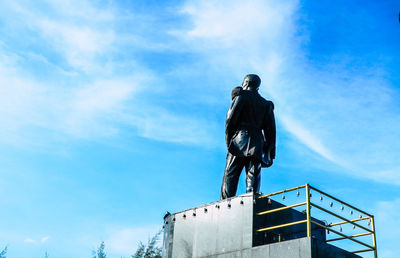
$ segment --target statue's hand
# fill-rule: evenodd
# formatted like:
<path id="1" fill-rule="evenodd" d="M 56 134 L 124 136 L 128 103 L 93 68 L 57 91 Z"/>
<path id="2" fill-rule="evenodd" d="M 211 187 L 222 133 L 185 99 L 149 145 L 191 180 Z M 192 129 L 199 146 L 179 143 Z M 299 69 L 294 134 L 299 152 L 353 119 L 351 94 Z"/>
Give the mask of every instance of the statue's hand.
<path id="1" fill-rule="evenodd" d="M 264 166 L 262 167 L 267 167 L 265 168 L 271 167 L 273 163 L 273 159 L 267 158 L 269 159 L 264 160 Z"/>

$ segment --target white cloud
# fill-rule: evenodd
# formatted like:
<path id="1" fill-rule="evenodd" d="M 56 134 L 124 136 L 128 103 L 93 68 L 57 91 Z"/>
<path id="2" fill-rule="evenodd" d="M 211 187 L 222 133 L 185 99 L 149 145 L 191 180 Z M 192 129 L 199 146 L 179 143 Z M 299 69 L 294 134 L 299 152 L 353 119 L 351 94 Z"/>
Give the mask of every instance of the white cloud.
<path id="1" fill-rule="evenodd" d="M 96 82 L 84 88 L 79 89 L 76 91 L 74 105 L 77 111 L 82 112 L 96 112 L 101 111 L 108 110 L 115 106 L 116 104 L 121 102 L 131 95 L 133 91 L 137 90 L 138 86 L 136 83 L 132 82 L 113 80 L 104 80 L 102 81 Z"/>
<path id="2" fill-rule="evenodd" d="M 69 70 L 74 70 L 87 73 L 94 72 L 98 72 L 103 66 L 99 62 L 102 58 L 107 57 L 112 50 L 115 37 L 113 30 L 116 20 L 114 12 L 111 8 L 107 9 L 97 7 L 90 1 L 55 1 L 38 1 L 34 4 L 27 2 L 22 3 L 13 1 L 7 1 L 3 3 L 4 7 L 9 12 L 6 14 L 13 18 L 18 16 L 17 20 L 11 19 L 7 24 L 12 30 L 19 29 L 25 34 L 25 39 L 29 39 L 33 42 L 39 41 L 43 47 L 48 47 L 48 50 L 54 51 L 67 62 Z M 50 58 L 54 59 L 54 55 Z"/>
<path id="3" fill-rule="evenodd" d="M 321 140 L 314 136 L 309 130 L 305 129 L 303 125 L 292 119 L 287 116 L 281 116 L 280 120 L 287 130 L 300 140 L 302 142 L 305 144 L 311 149 L 325 158 L 331 161 L 336 162 L 336 161 L 330 150 L 325 147 L 321 142 Z"/>
<path id="4" fill-rule="evenodd" d="M 15 145 L 28 145 L 38 141 L 40 135 L 32 136 L 32 130 L 37 128 L 55 133 L 55 138 L 64 135 L 88 139 L 111 136 L 120 133 L 119 129 L 120 125 L 126 125 L 136 128 L 140 136 L 161 141 L 208 146 L 212 146 L 214 140 L 209 132 L 215 129 L 214 123 L 198 117 L 183 116 L 160 107 L 155 103 L 140 99 L 140 92 L 155 83 L 151 73 L 145 72 L 127 77 L 113 77 L 109 79 L 99 79 L 92 82 L 77 84 L 74 88 L 60 87 L 50 82 L 40 83 L 31 78 L 24 78 L 23 73 L 13 61 L 9 60 L 6 65 L 0 62 L 0 81 L 3 85 L 0 89 L 0 107 L 7 112 L 0 113 L 0 119 L 2 126 L 0 130 L 0 141 Z M 47 134 L 44 144 L 53 140 Z"/>
<path id="5" fill-rule="evenodd" d="M 50 238 L 50 236 L 45 236 L 43 237 L 42 237 L 40 241 L 43 243 L 47 242 Z"/>
<path id="6" fill-rule="evenodd" d="M 348 173 L 394 183 L 399 182 L 395 172 L 399 166 L 396 156 L 400 147 L 386 143 L 400 141 L 399 107 L 390 84 L 383 77 L 379 67 L 354 67 L 351 57 L 344 58 L 342 63 L 330 62 L 316 68 L 303 54 L 301 45 L 306 43 L 307 34 L 300 35 L 296 22 L 299 1 L 257 1 L 186 2 L 180 12 L 191 21 L 184 31 L 180 28 L 170 32 L 175 36 L 175 47 L 181 51 L 197 54 L 201 69 L 182 67 L 172 68 L 165 80 L 184 77 L 190 78 L 192 73 L 209 73 L 238 78 L 249 72 L 259 73 L 262 79 L 262 94 L 272 98 L 276 105 L 277 121 L 300 142 L 328 160 L 342 166 Z M 40 128 L 75 137 L 100 137 L 113 135 L 119 132 L 121 124 L 134 127 L 141 136 L 169 142 L 212 145 L 215 141 L 212 135 L 216 128 L 215 122 L 160 106 L 156 99 L 140 94 L 142 89 L 155 94 L 169 82 L 155 86 L 157 74 L 133 61 L 109 61 L 115 53 L 115 44 L 130 37 L 138 40 L 142 38 L 151 45 L 163 44 L 139 34 L 129 35 L 115 31 L 113 26 L 119 21 L 116 9 L 103 10 L 87 0 L 80 7 L 80 1 L 47 1 L 53 8 L 62 6 L 54 16 L 42 16 L 41 13 L 18 4 L 12 4 L 13 11 L 26 17 L 27 26 L 66 59 L 76 73 L 63 73 L 62 82 L 48 82 L 27 76 L 22 65 L 25 56 L 7 53 L 5 58 L 0 64 L 1 86 L 0 107 L 7 111 L 0 115 L 1 122 L 0 137 L 5 141 L 13 141 L 18 138 L 32 138 L 18 132 Z M 205 95 L 197 96 L 197 101 L 204 103 L 215 97 L 214 105 L 220 100 L 218 95 L 210 97 Z M 136 72 L 130 76 L 118 72 L 128 67 Z M 143 43 L 133 42 L 132 47 L 143 47 Z M 49 64 L 48 57 L 39 59 Z"/>
<path id="7" fill-rule="evenodd" d="M 373 166 L 375 167 L 373 168 L 365 168 L 364 173 L 364 175 L 372 180 L 383 183 L 389 183 L 397 185 L 400 185 L 400 179 L 399 175 L 400 167 L 396 167 L 397 164 L 394 165 L 393 168 L 386 170 L 380 170 L 379 168 L 379 164 L 377 161 L 378 165 Z M 385 166 L 389 166 L 386 163 Z"/>
<path id="8" fill-rule="evenodd" d="M 69 1 L 61 0 L 43 0 L 48 4 L 56 11 L 60 12 L 63 17 L 61 18 L 66 18 L 70 17 L 76 19 L 82 19 L 86 21 L 102 21 L 107 22 L 114 19 L 114 15 L 111 6 L 108 8 L 101 7 L 95 5 L 95 2 L 87 0 L 67 0 Z"/>
<path id="9" fill-rule="evenodd" d="M 0 129 L 0 141 L 26 146 L 29 141 L 43 144 L 47 141 L 52 141 L 52 136 L 61 138 L 65 136 L 69 136 L 87 139 L 112 136 L 120 132 L 121 125 L 127 125 L 136 128 L 141 136 L 162 141 L 195 144 L 211 144 L 208 130 L 215 126 L 203 119 L 186 116 L 158 106 L 156 98 L 142 98 L 138 94 L 143 88 L 154 93 L 162 91 L 163 85 L 154 86 L 156 78 L 151 71 L 132 60 L 116 61 L 113 56 L 116 52 L 114 43 L 126 40 L 127 36 L 141 38 L 141 35 L 127 35 L 123 32 L 114 32 L 115 25 L 121 15 L 116 15 L 111 7 L 106 10 L 97 7 L 89 1 L 46 1 L 46 7 L 54 9 L 55 15 L 44 15 L 38 8 L 29 8 L 29 4 L 8 3 L 7 7 L 13 12 L 25 18 L 22 27 L 26 27 L 47 46 L 52 47 L 60 56 L 66 60 L 69 66 L 56 70 L 60 71 L 71 70 L 74 72 L 64 72 L 54 80 L 45 80 L 26 75 L 23 59 L 28 57 L 48 66 L 53 62 L 53 57 L 46 52 L 39 54 L 18 52 L 8 63 L 0 62 L 0 69 L 2 84 L 1 106 L 6 110 L 0 117 L 3 125 Z M 137 42 L 127 42 L 133 46 L 145 47 Z M 126 68 L 131 74 L 121 73 Z M 40 137 L 45 133 L 46 137 Z"/>
<path id="10" fill-rule="evenodd" d="M 29 243 L 36 243 L 36 240 L 34 240 L 30 238 L 26 238 L 25 240 L 24 238 L 24 242 Z"/>
<path id="11" fill-rule="evenodd" d="M 200 54 L 215 74 L 227 74 L 239 78 L 250 72 L 258 73 L 262 80 L 262 93 L 273 100 L 276 105 L 277 121 L 301 143 L 328 160 L 343 167 L 343 172 L 353 175 L 394 184 L 399 184 L 400 178 L 395 172 L 399 165 L 396 155 L 400 150 L 399 145 L 387 144 L 400 141 L 399 105 L 396 99 L 397 93 L 383 75 L 382 70 L 378 65 L 366 67 L 360 62 L 350 56 L 340 57 L 341 62 L 337 62 L 337 57 L 317 67 L 304 55 L 303 49 L 309 38 L 304 29 L 300 32 L 296 21 L 298 1 L 277 2 L 273 1 L 221 1 L 217 3 L 188 1 L 182 11 L 191 18 L 192 25 L 189 29 L 175 33 L 188 42 L 188 48 Z"/>
<path id="12" fill-rule="evenodd" d="M 45 236 L 41 238 L 40 239 L 39 241 L 28 237 L 29 238 L 24 239 L 24 242 L 27 243 L 43 243 L 47 242 L 50 238 L 50 236 Z"/>
<path id="13" fill-rule="evenodd" d="M 399 166 L 395 153 L 400 151 L 399 147 L 387 143 L 400 141 L 399 126 L 397 109 L 393 92 L 391 85 L 375 72 L 373 67 L 367 70 L 362 70 L 355 72 L 346 71 L 345 67 L 338 66 L 336 70 L 322 71 L 314 68 L 305 63 L 306 69 L 302 69 L 304 75 L 294 74 L 295 81 L 283 80 L 275 87 L 277 98 L 277 109 L 281 108 L 280 118 L 287 130 L 292 132 L 302 142 L 322 156 L 344 167 L 343 172 L 362 177 L 367 177 L 377 181 L 398 184 L 400 178 L 395 180 L 395 173 L 382 173 L 386 171 L 395 171 Z M 297 122 L 303 125 L 310 133 L 324 148 L 315 148 L 315 142 L 309 141 L 295 134 L 301 130 L 284 122 L 287 117 L 295 117 Z"/>
<path id="14" fill-rule="evenodd" d="M 94 27 L 82 26 L 71 24 L 57 22 L 45 19 L 43 19 L 38 21 L 38 25 L 47 41 L 52 43 L 55 49 L 65 56 L 69 63 L 75 68 L 82 69 L 85 71 L 99 70 L 100 66 L 96 57 L 100 56 L 107 52 L 112 44 L 115 37 L 113 32 L 107 29 L 102 29 Z"/>
<path id="15" fill-rule="evenodd" d="M 17 130 L 27 124 L 36 124 L 41 123 L 41 114 L 34 111 L 39 108 L 41 99 L 41 93 L 43 89 L 42 85 L 25 79 L 21 76 L 19 76 L 11 64 L 12 62 L 9 58 L 8 61 L 4 63 L 0 62 L 0 107 L 3 111 L 0 115 L 0 122 L 1 126 L 0 131 L 0 137 L 4 140 L 9 140 L 11 135 L 16 137 L 18 135 Z"/>
<path id="16" fill-rule="evenodd" d="M 211 147 L 215 146 L 215 138 L 209 132 L 215 131 L 216 125 L 211 121 L 207 121 L 206 119 L 190 116 L 184 116 L 176 114 L 162 108 L 153 107 L 136 114 L 126 116 L 129 121 L 129 123 L 137 128 L 139 135 L 161 141 L 178 143 L 199 145 L 205 147 Z"/>
<path id="17" fill-rule="evenodd" d="M 69 25 L 49 20 L 44 19 L 39 21 L 39 25 L 46 37 L 50 39 L 55 41 L 54 45 L 64 46 L 63 50 L 66 50 L 66 54 L 70 51 L 75 51 L 80 54 L 85 53 L 98 53 L 102 50 L 107 46 L 111 44 L 113 40 L 113 33 L 109 32 L 99 31 L 89 27 L 85 26 Z"/>
<path id="18" fill-rule="evenodd" d="M 119 78 L 107 80 L 100 80 L 88 85 L 83 86 L 72 92 L 70 101 L 66 103 L 68 109 L 66 110 L 64 120 L 62 120 L 61 126 L 64 127 L 67 133 L 80 137 L 93 137 L 93 135 L 107 135 L 116 133 L 118 123 L 124 122 L 122 117 L 128 101 L 132 101 L 132 99 L 141 87 L 139 78 L 132 77 L 130 78 Z"/>
<path id="19" fill-rule="evenodd" d="M 208 66 L 214 69 L 219 73 L 225 73 L 242 77 L 245 72 L 254 71 L 262 74 L 266 72 L 265 68 L 272 70 L 279 68 L 278 64 L 282 63 L 287 57 L 293 54 L 293 48 L 297 46 L 298 40 L 295 36 L 294 15 L 298 7 L 298 1 L 270 1 L 257 0 L 253 1 L 221 1 L 217 3 L 188 1 L 182 9 L 183 13 L 189 16 L 193 26 L 186 30 L 170 32 L 187 42 L 187 47 L 199 52 L 204 56 Z"/>
<path id="20" fill-rule="evenodd" d="M 74 89 L 59 87 L 51 83 L 40 83 L 32 79 L 25 78 L 20 71 L 16 72 L 11 69 L 6 68 L 0 62 L 0 81 L 2 85 L 0 88 L 0 108 L 5 111 L 0 114 L 0 120 L 2 125 L 0 131 L 0 137 L 2 141 L 20 142 L 24 137 L 28 137 L 30 130 L 34 128 L 41 128 L 64 134 L 69 134 L 77 136 L 84 136 L 88 134 L 87 131 L 101 136 L 102 132 L 95 129 L 96 127 L 105 128 L 101 125 L 108 122 L 103 119 L 113 114 L 118 114 L 121 112 L 123 105 L 138 89 L 135 79 L 129 78 L 107 79 L 100 79 L 92 83 L 84 84 Z M 10 134 L 15 136 L 10 138 Z M 118 119 L 117 116 L 112 119 Z"/>
<path id="21" fill-rule="evenodd" d="M 228 47 L 238 42 L 243 43 L 261 36 L 273 40 L 282 33 L 282 29 L 286 27 L 285 20 L 292 12 L 293 6 L 292 2 L 283 3 L 279 1 L 270 1 L 269 3 L 264 1 L 232 1 L 226 2 L 222 1 L 218 2 L 197 2 L 191 1 L 183 8 L 182 12 L 191 16 L 195 26 L 187 32 L 190 37 L 210 39 L 225 43 Z"/>

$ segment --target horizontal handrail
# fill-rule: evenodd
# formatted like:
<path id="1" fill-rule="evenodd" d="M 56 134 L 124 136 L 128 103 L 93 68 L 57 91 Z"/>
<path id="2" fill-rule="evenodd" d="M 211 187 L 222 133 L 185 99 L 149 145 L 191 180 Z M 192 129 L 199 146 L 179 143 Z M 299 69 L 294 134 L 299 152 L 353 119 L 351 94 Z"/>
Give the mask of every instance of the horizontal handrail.
<path id="1" fill-rule="evenodd" d="M 303 203 L 293 204 L 295 205 L 286 206 L 270 210 L 264 211 L 256 214 L 259 215 L 264 215 L 266 214 L 275 212 L 288 209 L 304 205 L 308 204 L 305 202 L 301 202 Z"/>
<path id="2" fill-rule="evenodd" d="M 330 222 L 329 226 L 335 226 L 345 224 L 350 222 L 345 221 L 341 221 L 343 222 L 331 223 Z M 354 222 L 364 220 L 372 218 L 370 217 L 361 217 L 363 218 L 359 218 L 351 220 L 350 221 Z"/>
<path id="3" fill-rule="evenodd" d="M 349 236 L 349 238 L 359 237 L 372 234 L 374 233 L 368 232 L 365 233 L 362 233 Z M 327 240 L 324 242 L 329 242 L 343 240 L 348 238 L 340 237 L 342 238 L 336 238 Z"/>
<path id="4" fill-rule="evenodd" d="M 328 210 L 320 206 L 310 202 L 310 205 L 322 210 L 325 212 L 326 212 L 341 219 L 358 227 L 361 228 L 366 231 L 373 233 L 373 231 L 362 226 L 343 217 Z"/>
<path id="5" fill-rule="evenodd" d="M 269 214 L 293 208 L 305 205 L 306 207 L 306 214 L 307 218 L 304 220 L 298 221 L 262 228 L 257 230 L 258 232 L 262 232 L 275 229 L 292 226 L 298 224 L 307 223 L 307 236 L 311 238 L 311 225 L 314 224 L 330 232 L 334 233 L 340 237 L 325 240 L 325 242 L 330 242 L 344 240 L 350 240 L 356 243 L 364 246 L 368 248 L 362 250 L 352 251 L 352 253 L 359 253 L 363 252 L 374 251 L 374 257 L 377 258 L 376 235 L 374 225 L 374 216 L 328 194 L 307 184 L 276 192 L 258 197 L 258 199 L 266 198 L 277 195 L 282 194 L 304 188 L 306 193 L 306 202 L 302 202 L 269 210 L 265 210 L 257 213 L 257 215 L 262 215 Z M 352 215 L 354 210 L 361 213 L 359 218 L 352 219 L 348 219 L 315 203 L 311 202 L 311 195 L 310 190 L 316 191 L 325 197 L 329 198 L 341 204 L 343 209 L 343 205 L 353 210 L 351 213 Z M 318 223 L 311 218 L 311 207 L 314 207 L 341 220 L 341 221 L 326 225 Z M 337 226 L 341 225 L 349 223 L 353 225 L 353 230 L 356 226 L 366 232 L 350 235 L 342 233 L 342 229 L 340 226 L 340 231 L 331 228 Z M 367 235 L 372 235 L 373 239 L 373 245 L 365 243 L 363 238 L 358 240 L 357 237 L 369 236 Z M 355 223 L 363 220 L 370 220 L 372 224 L 368 223 L 371 229 L 357 223 Z M 297 195 L 299 197 L 299 190 Z"/>
<path id="6" fill-rule="evenodd" d="M 276 195 L 283 193 L 292 191 L 297 190 L 303 188 L 307 187 L 305 186 L 307 185 L 304 185 L 300 186 L 284 190 L 279 191 L 274 193 L 269 194 L 258 197 L 259 199 L 266 198 L 271 196 Z"/>
<path id="7" fill-rule="evenodd" d="M 306 220 L 302 220 L 300 221 L 299 221 L 283 224 L 275 226 L 273 226 L 265 228 L 258 229 L 257 231 L 260 232 L 266 231 L 279 228 L 295 225 L 305 223 L 308 221 Z"/>
<path id="8" fill-rule="evenodd" d="M 327 227 L 321 224 L 314 221 L 311 221 L 311 223 L 312 223 L 319 226 L 324 228 L 337 234 L 350 240 L 365 246 L 374 250 L 374 247 L 371 246 L 360 241 L 353 238 L 351 238 L 348 236 L 342 233 Z"/>
<path id="9" fill-rule="evenodd" d="M 310 188 L 336 201 L 346 205 L 347 206 L 353 209 L 358 211 L 358 212 L 362 213 L 371 217 L 373 217 L 373 215 L 371 215 L 351 205 L 336 198 L 324 192 L 313 187 L 309 185 Z"/>
<path id="10" fill-rule="evenodd" d="M 374 249 L 364 249 L 362 250 L 354 251 L 351 253 L 359 253 L 363 252 L 374 251 Z"/>

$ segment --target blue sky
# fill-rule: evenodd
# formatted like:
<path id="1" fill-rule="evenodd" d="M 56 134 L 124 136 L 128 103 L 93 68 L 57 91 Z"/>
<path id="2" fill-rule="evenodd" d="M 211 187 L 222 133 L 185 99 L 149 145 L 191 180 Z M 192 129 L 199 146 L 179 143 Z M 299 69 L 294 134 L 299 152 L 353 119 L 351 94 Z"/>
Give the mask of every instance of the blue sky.
<path id="1" fill-rule="evenodd" d="M 91 251 L 103 240 L 110 258 L 133 254 L 139 240 L 144 241 L 161 227 L 163 214 L 167 210 L 175 212 L 217 200 L 225 163 L 224 122 L 232 88 L 240 84 L 245 74 L 256 73 L 262 78 L 261 94 L 274 101 L 277 124 L 277 158 L 272 168 L 263 170 L 261 190 L 266 193 L 308 183 L 376 215 L 380 257 L 396 257 L 399 232 L 392 229 L 400 222 L 400 144 L 400 74 L 400 26 L 398 19 L 400 5 L 398 1 L 240 1 L 83 1 L 72 0 L 11 1 L 0 2 L 0 164 L 0 248 L 8 245 L 8 257 L 42 257 L 46 251 L 53 257 L 90 257 Z M 244 188 L 242 180 L 238 191 L 243 194 Z"/>

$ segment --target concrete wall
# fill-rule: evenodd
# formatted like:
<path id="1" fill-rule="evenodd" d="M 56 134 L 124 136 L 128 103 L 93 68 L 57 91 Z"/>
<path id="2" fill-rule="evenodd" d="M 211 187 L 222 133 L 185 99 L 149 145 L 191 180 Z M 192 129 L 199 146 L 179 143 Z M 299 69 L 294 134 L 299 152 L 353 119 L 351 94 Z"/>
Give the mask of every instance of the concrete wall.
<path id="1" fill-rule="evenodd" d="M 219 254 L 211 256 L 206 256 L 204 257 L 221 258 L 312 258 L 311 243 L 310 238 L 302 238 L 300 239 L 290 240 L 288 241 L 277 243 L 251 248 L 229 253 Z"/>
<path id="2" fill-rule="evenodd" d="M 253 198 L 253 194 L 246 194 L 234 198 L 213 203 L 176 213 L 168 217 L 165 222 L 164 229 L 164 257 L 184 258 L 193 257 L 212 257 L 213 254 L 226 253 L 252 248 Z"/>
<path id="3" fill-rule="evenodd" d="M 266 222 L 262 220 L 259 226 L 254 218 L 255 207 L 259 205 L 252 194 L 245 194 L 229 199 L 220 201 L 197 207 L 173 214 L 165 218 L 164 225 L 164 235 L 163 258 L 201 258 L 205 257 L 220 258 L 305 258 L 359 258 L 360 256 L 355 255 L 332 245 L 326 244 L 323 237 L 319 241 L 317 237 L 310 238 L 297 234 L 298 238 L 276 243 L 264 244 L 261 242 L 254 243 L 253 234 L 258 227 L 263 227 Z M 295 214 L 297 211 L 291 212 Z"/>

